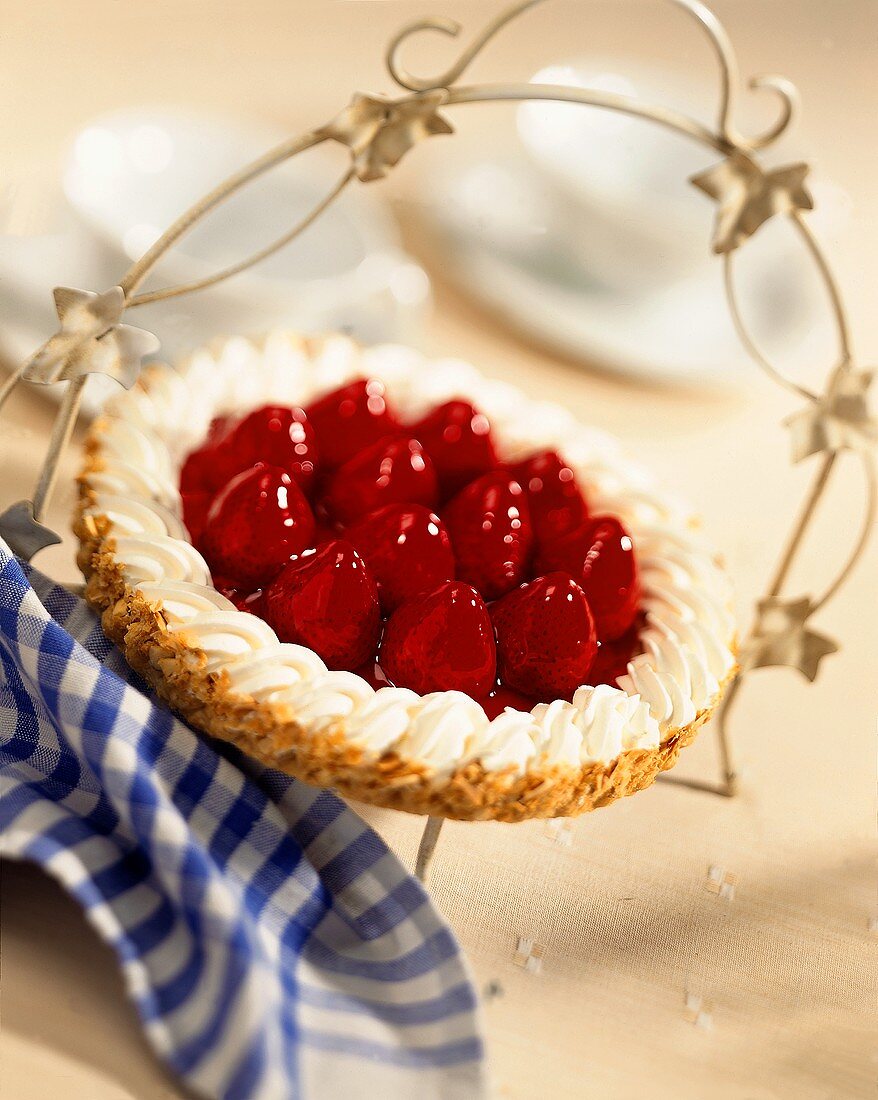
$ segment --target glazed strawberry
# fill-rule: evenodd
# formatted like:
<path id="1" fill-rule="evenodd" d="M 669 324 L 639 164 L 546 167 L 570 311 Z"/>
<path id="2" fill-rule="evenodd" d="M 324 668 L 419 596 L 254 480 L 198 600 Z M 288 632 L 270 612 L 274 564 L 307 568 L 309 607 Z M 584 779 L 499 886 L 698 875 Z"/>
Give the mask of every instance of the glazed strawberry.
<path id="1" fill-rule="evenodd" d="M 376 379 L 359 379 L 322 397 L 307 409 L 307 417 L 316 434 L 322 462 L 327 470 L 338 468 L 363 449 L 398 430 L 398 421 L 386 403 L 384 383 Z"/>
<path id="2" fill-rule="evenodd" d="M 376 580 L 385 614 L 391 611 L 404 601 L 416 595 L 428 592 L 454 577 L 455 565 L 449 536 L 442 520 L 424 506 L 401 503 L 388 505 L 360 519 L 346 530 L 346 537 L 367 562 Z"/>
<path id="3" fill-rule="evenodd" d="M 429 507 L 435 506 L 437 495 L 436 475 L 431 460 L 417 440 L 401 437 L 384 438 L 368 447 L 344 464 L 330 479 L 323 502 L 330 516 L 341 524 L 348 524 L 368 513 L 390 503 L 420 504 Z"/>
<path id="4" fill-rule="evenodd" d="M 488 419 L 467 402 L 460 400 L 453 400 L 436 408 L 412 428 L 412 434 L 421 442 L 433 461 L 437 471 L 442 499 L 449 498 L 478 476 L 497 467 L 498 461 L 492 438 Z"/>
<path id="5" fill-rule="evenodd" d="M 193 546 L 200 547 L 207 518 L 213 498 L 213 493 L 205 491 L 181 491 L 182 517 L 191 539 Z"/>
<path id="6" fill-rule="evenodd" d="M 546 451 L 535 455 L 510 469 L 512 474 L 525 490 L 535 537 L 538 546 L 564 535 L 581 526 L 588 517 L 588 507 L 572 470 L 555 451 Z"/>
<path id="7" fill-rule="evenodd" d="M 475 586 L 486 600 L 497 599 L 525 580 L 533 543 L 532 531 L 526 498 L 521 486 L 504 471 L 494 471 L 484 475 L 462 490 L 446 507 L 443 517 L 454 548 L 458 577 Z"/>
<path id="8" fill-rule="evenodd" d="M 573 531 L 543 546 L 537 558 L 537 568 L 541 570 L 560 569 L 574 576 L 585 592 L 596 621 L 598 635 L 603 641 L 621 637 L 632 625 L 636 616 L 640 593 L 638 573 L 632 540 L 620 522 L 613 516 L 600 514 Z"/>
<path id="9" fill-rule="evenodd" d="M 317 471 L 317 452 L 315 432 L 301 408 L 270 405 L 253 411 L 237 424 L 218 446 L 217 457 L 224 473 L 230 476 L 259 462 L 280 467 L 293 479 L 306 494 L 311 490 Z"/>
<path id="10" fill-rule="evenodd" d="M 528 712 L 534 704 L 534 699 L 501 683 L 497 683 L 487 696 L 478 699 L 490 721 L 504 713 L 507 708 Z"/>
<path id="11" fill-rule="evenodd" d="M 589 543 L 579 580 L 594 615 L 599 635 L 603 639 L 613 640 L 624 634 L 632 625 L 636 616 L 640 597 L 639 577 L 632 539 L 616 517 L 605 515 L 594 517 L 589 529 Z"/>
<path id="12" fill-rule="evenodd" d="M 539 578 L 506 595 L 491 607 L 491 616 L 497 635 L 498 670 L 501 681 L 520 692 L 542 701 L 571 697 L 576 688 L 585 683 L 597 651 L 597 643 L 594 620 L 583 590 L 567 573 L 555 572 Z"/>
<path id="13" fill-rule="evenodd" d="M 217 488 L 221 488 L 223 484 L 216 481 L 216 462 L 215 451 L 230 429 L 230 420 L 224 416 L 212 419 L 206 438 L 200 447 L 190 453 L 183 464 L 180 473 L 180 488 L 183 493 L 207 492 L 213 494 Z"/>
<path id="14" fill-rule="evenodd" d="M 205 445 L 189 454 L 184 461 L 180 471 L 179 482 L 181 493 L 186 494 L 203 494 L 212 495 L 214 488 L 214 468 L 213 447 Z"/>
<path id="15" fill-rule="evenodd" d="M 368 567 L 351 544 L 343 540 L 335 540 L 290 561 L 267 589 L 264 602 L 266 618 L 282 641 L 299 643 L 316 651 L 331 669 L 353 671 L 376 654 L 380 629 L 380 615 L 377 589 Z"/>
<path id="16" fill-rule="evenodd" d="M 543 542 L 537 547 L 534 557 L 534 575 L 540 575 L 559 570 L 576 577 L 580 575 L 586 552 L 590 547 L 590 538 L 591 520 L 586 520 L 576 528 L 564 534 Z"/>
<path id="17" fill-rule="evenodd" d="M 314 518 L 302 492 L 286 472 L 275 466 L 257 466 L 236 476 L 216 498 L 210 509 L 202 541 L 203 552 L 213 572 L 234 577 L 252 590 L 271 579 L 292 555 L 300 553 L 313 543 Z"/>
<path id="18" fill-rule="evenodd" d="M 476 698 L 486 695 L 493 685 L 496 674 L 496 652 L 493 627 L 484 601 L 476 590 L 461 581 L 450 581 L 425 596 L 416 597 L 400 605 L 387 622 L 379 656 L 380 666 L 394 684 L 424 694 L 435 691 L 458 690 Z"/>

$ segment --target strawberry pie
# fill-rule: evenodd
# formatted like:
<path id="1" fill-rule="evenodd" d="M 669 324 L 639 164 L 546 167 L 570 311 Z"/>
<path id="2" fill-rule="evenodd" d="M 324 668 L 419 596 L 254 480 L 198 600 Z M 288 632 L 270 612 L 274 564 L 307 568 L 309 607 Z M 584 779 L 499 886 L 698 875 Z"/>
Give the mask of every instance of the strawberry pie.
<path id="1" fill-rule="evenodd" d="M 132 665 L 193 725 L 296 777 L 378 804 L 456 818 L 514 820 L 582 813 L 643 788 L 670 766 L 716 706 L 735 669 L 734 630 L 727 580 L 688 511 L 629 461 L 611 438 L 581 426 L 561 407 L 537 401 L 456 361 L 429 362 L 401 346 L 362 349 L 343 337 L 308 339 L 277 332 L 259 343 L 233 338 L 195 354 L 177 370 L 150 366 L 133 390 L 111 401 L 89 435 L 77 526 L 88 597 Z"/>

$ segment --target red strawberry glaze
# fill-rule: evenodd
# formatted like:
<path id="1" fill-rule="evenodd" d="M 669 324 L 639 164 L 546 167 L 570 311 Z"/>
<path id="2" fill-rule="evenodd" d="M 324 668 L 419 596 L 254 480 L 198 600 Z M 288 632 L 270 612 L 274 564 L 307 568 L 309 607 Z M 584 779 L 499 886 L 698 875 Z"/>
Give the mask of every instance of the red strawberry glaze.
<path id="1" fill-rule="evenodd" d="M 341 527 L 322 518 L 319 514 L 315 516 L 315 531 L 313 537 L 313 546 L 318 547 L 339 537 L 341 533 Z"/>
<path id="2" fill-rule="evenodd" d="M 222 574 L 214 573 L 211 578 L 214 588 L 223 596 L 235 603 L 244 591 L 234 579 L 223 576 Z"/>
<path id="3" fill-rule="evenodd" d="M 212 576 L 214 588 L 235 605 L 238 610 L 247 612 L 265 618 L 262 602 L 264 591 L 261 587 L 250 591 L 235 581 L 221 576 Z"/>
<path id="4" fill-rule="evenodd" d="M 455 563 L 450 540 L 444 524 L 439 517 L 423 506 L 400 503 L 388 505 L 363 517 L 347 529 L 346 537 L 357 549 L 369 565 L 378 585 L 383 609 L 388 614 L 405 600 L 430 591 L 454 577 Z"/>
<path id="5" fill-rule="evenodd" d="M 585 683 L 597 651 L 594 619 L 582 590 L 567 573 L 554 572 L 525 584 L 492 605 L 491 614 L 497 637 L 499 680 L 514 689 L 542 701 L 570 697 L 579 686 Z"/>
<path id="6" fill-rule="evenodd" d="M 216 417 L 211 421 L 205 441 L 187 456 L 180 471 L 180 488 L 182 493 L 193 492 L 208 492 L 212 494 L 215 488 L 215 450 L 232 425 L 228 417 Z"/>
<path id="7" fill-rule="evenodd" d="M 532 530 L 526 498 L 519 484 L 504 471 L 494 471 L 486 474 L 470 484 L 449 503 L 442 515 L 451 538 L 458 569 L 458 576 L 472 585 L 488 600 L 496 599 L 510 591 L 526 578 L 533 542 Z"/>
<path id="8" fill-rule="evenodd" d="M 347 525 L 364 515 L 390 503 L 420 504 L 429 507 L 435 506 L 437 495 L 436 474 L 431 460 L 417 440 L 404 437 L 384 438 L 361 451 L 335 472 L 330 479 L 322 502 L 329 516 L 341 524 Z"/>
<path id="9" fill-rule="evenodd" d="M 408 687 L 422 694 L 445 690 L 460 690 L 475 698 L 487 695 L 495 681 L 496 657 L 494 633 L 488 611 L 479 593 L 468 584 L 451 580 L 425 596 L 416 597 L 402 604 L 387 621 L 379 655 L 379 663 L 386 676 L 397 686 Z"/>
<path id="10" fill-rule="evenodd" d="M 266 618 L 264 607 L 264 603 L 265 589 L 259 588 L 241 598 L 237 603 L 239 610 L 251 613 L 263 619 Z"/>
<path id="11" fill-rule="evenodd" d="M 307 408 L 307 417 L 319 440 L 321 459 L 326 469 L 335 470 L 368 446 L 399 430 L 399 423 L 386 402 L 384 384 L 378 379 L 360 379 L 326 394 Z"/>
<path id="12" fill-rule="evenodd" d="M 447 500 L 477 477 L 497 467 L 498 461 L 492 438 L 488 419 L 468 402 L 454 399 L 436 408 L 412 427 L 412 433 L 422 444 L 433 460 L 437 472 L 442 500 Z"/>
<path id="13" fill-rule="evenodd" d="M 489 720 L 491 720 L 504 712 L 507 708 L 526 712 L 531 710 L 538 700 L 528 697 L 501 683 L 497 682 L 490 692 L 477 700 L 483 708 Z"/>
<path id="14" fill-rule="evenodd" d="M 590 548 L 591 521 L 587 520 L 578 527 L 539 546 L 534 557 L 534 575 L 541 575 L 554 571 L 564 571 L 575 577 L 580 575 L 587 550 Z"/>
<path id="15" fill-rule="evenodd" d="M 373 657 L 354 670 L 358 676 L 359 675 L 377 691 L 381 688 L 389 686 L 394 686 L 384 672 L 377 660 Z"/>
<path id="16" fill-rule="evenodd" d="M 616 687 L 616 680 L 626 673 L 628 663 L 638 651 L 638 640 L 640 624 L 636 622 L 622 636 L 614 640 L 605 640 L 599 643 L 597 653 L 588 676 L 584 682 L 591 685 L 606 684 Z"/>
<path id="17" fill-rule="evenodd" d="M 182 516 L 185 525 L 190 534 L 192 543 L 196 548 L 200 547 L 210 507 L 214 498 L 212 493 L 205 491 L 189 491 L 181 490 Z"/>
<path id="18" fill-rule="evenodd" d="M 404 435 L 386 402 L 381 382 L 361 379 L 319 399 L 306 414 L 300 409 L 265 405 L 240 421 L 214 420 L 206 443 L 188 457 L 180 476 L 184 521 L 214 571 L 214 585 L 240 609 L 264 617 L 283 639 L 311 646 L 333 668 L 355 670 L 377 688 L 391 684 L 420 691 L 459 690 L 472 695 L 492 718 L 508 707 L 524 710 L 554 698 L 570 699 L 579 684 L 615 683 L 637 649 L 639 584 L 631 538 L 614 516 L 589 517 L 587 504 L 572 472 L 555 451 L 541 452 L 511 467 L 500 468 L 487 419 L 465 400 L 450 401 L 430 412 Z M 300 488 L 314 492 L 320 470 L 316 520 Z M 439 517 L 431 509 L 457 489 Z"/>
<path id="19" fill-rule="evenodd" d="M 202 540 L 203 551 L 212 571 L 234 578 L 251 590 L 270 580 L 293 554 L 299 554 L 313 543 L 314 521 L 310 508 L 301 491 L 286 472 L 277 467 L 259 466 L 238 474 L 215 499 L 210 509 Z"/>
<path id="20" fill-rule="evenodd" d="M 293 642 L 310 647 L 334 670 L 355 670 L 377 652 L 380 627 L 380 616 L 377 589 L 368 567 L 351 544 L 343 540 L 335 540 L 290 561 L 269 586 L 264 597 L 265 616 L 282 641 Z"/>
<path id="21" fill-rule="evenodd" d="M 537 454 L 511 468 L 511 474 L 520 483 L 526 494 L 537 547 L 547 544 L 581 526 L 589 516 L 587 504 L 571 468 L 553 450 Z"/>

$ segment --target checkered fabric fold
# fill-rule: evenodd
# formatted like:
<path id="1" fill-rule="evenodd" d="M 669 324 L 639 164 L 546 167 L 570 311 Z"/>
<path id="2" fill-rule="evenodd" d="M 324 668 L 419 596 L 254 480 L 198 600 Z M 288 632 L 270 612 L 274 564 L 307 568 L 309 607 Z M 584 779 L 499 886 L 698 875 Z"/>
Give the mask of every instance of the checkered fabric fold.
<path id="1" fill-rule="evenodd" d="M 104 637 L 97 619 L 83 602 L 14 559 L 0 541 L 0 852 L 40 864 L 80 902 L 92 924 L 117 952 L 128 990 L 156 1053 L 196 1092 L 214 1098 L 476 1098 L 483 1093 L 482 1050 L 473 988 L 455 938 L 420 886 L 372 830 L 336 797 L 257 766 L 230 749 L 205 742 L 156 702 Z"/>

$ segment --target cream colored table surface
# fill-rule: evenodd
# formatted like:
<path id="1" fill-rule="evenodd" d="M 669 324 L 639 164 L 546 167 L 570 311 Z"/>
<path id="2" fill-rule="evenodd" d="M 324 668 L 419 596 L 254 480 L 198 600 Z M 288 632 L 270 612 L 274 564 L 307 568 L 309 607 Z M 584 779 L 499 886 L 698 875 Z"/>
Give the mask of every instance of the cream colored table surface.
<path id="1" fill-rule="evenodd" d="M 876 692 L 875 544 L 868 559 L 818 624 L 844 644 L 812 688 L 788 670 L 760 672 L 742 692 L 732 731 L 744 781 L 739 799 L 727 801 L 664 785 L 569 825 L 448 825 L 442 836 L 431 889 L 469 956 L 485 1001 L 483 1020 L 498 1096 L 782 1098 L 809 1100 L 874 1095 L 875 983 L 874 779 Z M 379 58 L 391 30 L 426 9 L 411 2 L 292 3 L 275 0 L 155 0 L 135 5 L 106 0 L 3 0 L 0 22 L 0 168 L 37 194 L 55 172 L 64 138 L 97 111 L 140 102 L 191 103 L 299 128 L 329 116 L 353 88 L 388 89 Z M 514 339 L 440 283 L 426 344 L 437 353 L 459 355 L 618 434 L 659 473 L 696 503 L 736 578 L 742 615 L 764 583 L 811 470 L 790 468 L 781 420 L 792 405 L 753 370 L 749 395 L 723 398 L 645 388 L 567 364 Z M 154 1098 L 181 1094 L 151 1059 L 108 952 L 58 889 L 32 868 L 6 865 L 3 876 L 3 1100 Z M 858 347 L 874 359 L 878 337 L 875 303 L 878 189 L 874 146 L 878 13 L 875 2 L 723 2 L 717 6 L 739 45 L 744 72 L 783 71 L 801 86 L 806 106 L 796 148 L 808 151 L 840 215 L 822 223 L 850 305 Z M 479 65 L 486 78 L 522 76 L 578 48 L 604 54 L 620 43 L 636 57 L 680 57 L 687 66 L 699 64 L 704 50 L 679 13 L 652 2 L 552 4 L 512 31 Z M 52 412 L 31 394 L 16 397 L 0 435 L 0 487 L 4 504 L 30 489 Z M 836 478 L 796 591 L 818 586 L 846 545 L 863 496 L 853 468 L 845 463 Z M 407 861 L 413 858 L 420 824 L 415 818 L 363 811 Z M 402 221 L 416 224 L 416 189 L 425 176 L 414 155 L 392 184 Z M 708 730 L 680 766 L 689 775 L 713 776 L 716 747 Z M 461 141 L 494 134 L 497 111 L 468 108 Z M 477 27 L 497 4 L 432 3 Z M 70 540 L 38 562 L 57 577 L 73 577 Z M 50 520 L 63 528 L 71 506 L 71 457 Z M 520 937 L 539 945 L 540 970 L 524 967 L 516 954 Z M 424 54 L 425 68 L 445 58 Z M 726 886 L 711 891 L 711 874 Z"/>

